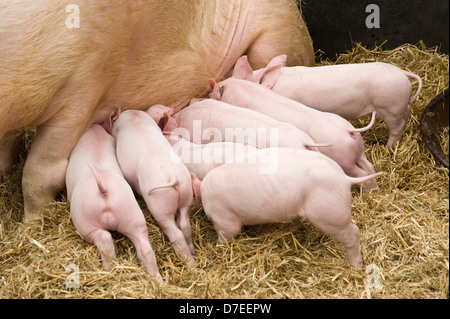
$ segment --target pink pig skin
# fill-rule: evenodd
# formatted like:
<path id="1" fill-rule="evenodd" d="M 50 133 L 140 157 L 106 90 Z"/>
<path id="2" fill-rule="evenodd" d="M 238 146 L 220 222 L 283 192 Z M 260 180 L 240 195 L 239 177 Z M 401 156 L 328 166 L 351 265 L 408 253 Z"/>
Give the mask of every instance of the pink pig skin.
<path id="1" fill-rule="evenodd" d="M 244 163 L 227 163 L 209 172 L 201 183 L 197 180 L 194 181 L 194 191 L 201 199 L 205 213 L 212 220 L 214 227 L 218 234 L 219 244 L 228 241 L 239 234 L 243 225 L 287 222 L 299 217 L 305 217 L 314 225 L 321 230 L 333 236 L 344 244 L 350 264 L 355 267 L 361 267 L 363 263 L 359 251 L 359 228 L 351 222 L 351 185 L 368 181 L 385 173 L 380 173 L 360 178 L 349 178 L 334 161 L 317 152 L 284 148 L 271 148 L 258 151 L 256 155 L 257 160 Z M 259 174 L 262 165 L 261 160 L 264 156 L 277 161 L 278 168 L 272 175 Z"/>
<path id="2" fill-rule="evenodd" d="M 148 230 L 144 216 L 135 198 L 132 190 L 123 176 L 116 158 L 114 139 L 100 125 L 92 124 L 81 137 L 70 155 L 66 178 L 67 191 L 70 204 L 72 220 L 76 228 L 85 240 L 96 245 L 101 253 L 103 265 L 106 269 L 110 269 L 115 255 L 114 243 L 109 230 L 119 232 L 130 238 L 136 248 L 138 257 L 150 274 L 154 275 L 161 281 L 154 252 L 148 240 Z"/>
<path id="3" fill-rule="evenodd" d="M 318 151 L 317 147 L 324 145 L 316 144 L 311 137 L 306 134 L 292 125 L 278 121 L 268 116 L 252 110 L 236 107 L 226 103 L 212 99 L 206 99 L 189 106 L 176 114 L 171 118 L 166 113 L 166 123 L 163 127 L 165 132 L 170 131 L 178 127 L 187 130 L 190 136 L 190 141 L 199 144 L 206 144 L 212 141 L 217 142 L 234 142 L 245 143 L 260 148 L 273 147 L 270 128 L 276 130 L 278 138 L 275 142 L 276 146 L 297 148 Z M 248 130 L 255 135 L 247 134 L 247 139 L 243 140 L 236 140 L 234 135 L 226 134 L 226 129 L 236 129 L 242 131 Z M 197 138 L 194 133 L 196 120 L 201 122 L 201 127 L 207 134 L 203 134 Z M 257 129 L 262 129 L 267 133 L 265 138 L 258 140 Z"/>
<path id="4" fill-rule="evenodd" d="M 125 177 L 135 191 L 143 197 L 152 215 L 169 239 L 177 253 L 183 258 L 187 260 L 189 266 L 193 266 L 195 262 L 192 256 L 195 252 L 191 237 L 190 212 L 193 200 L 193 195 L 191 177 L 188 171 L 177 155 L 173 152 L 172 148 L 152 118 L 145 111 L 131 110 L 122 112 L 113 125 L 112 133 L 116 140 L 116 150 L 119 163 Z M 179 209 L 179 216 L 177 222 L 175 218 Z"/>
<path id="5" fill-rule="evenodd" d="M 337 162 L 349 176 L 360 177 L 375 173 L 373 166 L 367 159 L 364 150 L 364 142 L 360 132 L 367 130 L 373 125 L 375 118 L 374 114 L 371 124 L 365 128 L 355 129 L 348 121 L 333 113 L 319 111 L 280 95 L 261 85 L 248 81 L 240 79 L 239 69 L 235 68 L 232 78 L 227 79 L 219 84 L 220 90 L 212 79 L 211 84 L 213 90 L 212 97 L 234 105 L 263 113 L 277 120 L 291 124 L 302 130 L 318 143 L 331 143 L 330 147 L 322 147 L 319 151 Z M 367 193 L 378 188 L 376 181 L 364 184 L 363 191 Z M 250 65 L 246 73 L 251 77 L 252 73 Z M 221 97 L 219 89 L 222 93 Z"/>
<path id="6" fill-rule="evenodd" d="M 271 61 L 266 68 L 254 72 L 253 81 L 261 83 L 282 95 L 319 110 L 337 114 L 348 120 L 355 120 L 376 111 L 378 116 L 384 120 L 390 132 L 387 146 L 391 147 L 398 141 L 407 122 L 411 109 L 409 103 L 414 103 L 422 88 L 422 80 L 418 75 L 404 71 L 394 65 L 377 62 L 373 63 L 349 64 L 314 67 L 282 67 L 276 76 L 274 66 L 285 64 L 286 56 L 278 56 Z M 418 80 L 418 89 L 415 95 L 410 100 L 412 89 L 409 77 Z"/>
<path id="7" fill-rule="evenodd" d="M 243 162 L 245 157 L 257 150 L 258 149 L 248 144 L 228 142 L 222 142 L 203 144 L 195 144 L 184 138 L 177 136 L 174 131 L 167 139 L 172 146 L 174 150 L 179 156 L 189 171 L 195 174 L 198 179 L 202 180 L 209 171 L 227 162 Z"/>

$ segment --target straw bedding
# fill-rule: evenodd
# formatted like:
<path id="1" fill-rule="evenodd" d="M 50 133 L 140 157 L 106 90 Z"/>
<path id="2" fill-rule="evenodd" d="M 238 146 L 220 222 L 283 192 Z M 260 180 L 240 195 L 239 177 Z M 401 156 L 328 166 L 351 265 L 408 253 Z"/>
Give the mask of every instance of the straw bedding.
<path id="1" fill-rule="evenodd" d="M 380 47 L 370 50 L 356 44 L 352 50 L 337 57 L 335 61 L 320 61 L 319 64 L 357 63 L 379 61 L 388 62 L 422 76 L 424 86 L 419 98 L 412 106 L 412 113 L 402 138 L 393 151 L 385 147 L 388 131 L 384 123 L 378 119 L 373 129 L 363 134 L 368 159 L 374 164 L 376 171 L 385 171 L 387 175 L 378 179 L 380 190 L 377 194 L 364 195 L 357 189 L 353 190 L 352 218 L 361 230 L 361 251 L 365 266 L 361 269 L 353 269 L 348 264 L 343 245 L 331 237 L 319 231 L 306 220 L 299 219 L 291 223 L 247 227 L 235 241 L 226 245 L 217 245 L 217 236 L 210 222 L 201 209 L 193 209 L 191 215 L 193 238 L 197 254 L 196 266 L 190 269 L 176 256 L 168 240 L 150 216 L 144 202 L 140 199 L 140 204 L 147 218 L 150 240 L 157 256 L 158 266 L 166 283 L 160 284 L 148 276 L 138 259 L 131 241 L 119 234 L 114 234 L 117 258 L 115 269 L 109 272 L 101 268 L 100 256 L 96 247 L 85 242 L 77 233 L 71 221 L 66 195 L 62 193 L 39 221 L 27 224 L 23 223 L 23 208 L 20 184 L 22 168 L 32 133 L 24 138 L 26 147 L 21 151 L 19 163 L 9 172 L 0 176 L 0 298 L 449 298 L 449 282 L 449 181 L 448 170 L 435 161 L 423 142 L 419 129 L 422 112 L 433 97 L 448 87 L 449 73 L 449 57 L 420 43 L 416 46 L 404 45 L 394 50 L 385 51 Z M 353 122 L 356 127 L 368 124 L 369 118 Z M 448 156 L 448 130 L 444 137 Z"/>

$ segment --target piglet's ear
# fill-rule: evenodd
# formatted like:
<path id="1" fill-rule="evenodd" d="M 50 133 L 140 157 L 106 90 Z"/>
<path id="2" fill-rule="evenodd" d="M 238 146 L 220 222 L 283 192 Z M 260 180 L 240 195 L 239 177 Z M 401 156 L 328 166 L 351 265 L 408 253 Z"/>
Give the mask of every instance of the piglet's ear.
<path id="1" fill-rule="evenodd" d="M 109 118 L 104 121 L 101 125 L 105 130 L 107 133 L 111 135 L 112 131 L 112 122 L 111 115 Z"/>
<path id="2" fill-rule="evenodd" d="M 163 113 L 163 117 L 159 120 L 158 125 L 163 132 L 169 120 L 170 116 L 169 114 L 165 113 Z"/>
<path id="3" fill-rule="evenodd" d="M 115 112 L 111 113 L 111 115 L 102 123 L 102 127 L 110 134 L 112 133 L 112 127 L 114 123 L 119 117 L 121 113 L 121 109 L 120 108 Z"/>
<path id="4" fill-rule="evenodd" d="M 211 94 L 210 98 L 213 99 L 221 101 L 221 95 L 220 91 L 219 86 L 213 78 L 211 78 L 210 80 L 209 78 L 209 82 L 211 90 Z"/>
<path id="5" fill-rule="evenodd" d="M 271 60 L 266 67 L 268 67 L 267 68 L 278 64 L 282 64 L 283 67 L 286 67 L 287 55 L 278 55 Z"/>
<path id="6" fill-rule="evenodd" d="M 272 89 L 275 84 L 276 84 L 278 80 L 281 75 L 281 73 L 283 65 L 281 64 L 277 64 L 269 67 L 266 67 L 263 72 L 260 82 L 261 85 L 270 89 Z"/>
<path id="7" fill-rule="evenodd" d="M 178 123 L 177 120 L 172 117 L 167 113 L 164 113 L 158 124 L 158 125 L 164 133 L 165 132 L 171 132 L 176 128 L 178 127 Z"/>
<path id="8" fill-rule="evenodd" d="M 248 60 L 247 56 L 241 56 L 237 61 L 234 68 L 232 76 L 234 78 L 251 81 L 253 80 L 253 71 L 248 61 Z"/>

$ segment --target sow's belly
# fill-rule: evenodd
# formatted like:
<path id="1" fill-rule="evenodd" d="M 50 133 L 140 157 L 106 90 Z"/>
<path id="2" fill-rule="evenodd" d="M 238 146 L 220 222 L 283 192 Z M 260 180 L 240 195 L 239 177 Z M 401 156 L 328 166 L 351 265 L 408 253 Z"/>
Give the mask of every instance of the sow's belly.
<path id="1" fill-rule="evenodd" d="M 208 0 L 182 1 L 173 0 L 161 2 L 159 10 L 142 9 L 136 16 L 137 24 L 125 64 L 120 75 L 103 102 L 98 119 L 103 119 L 118 108 L 146 109 L 155 104 L 161 104 L 174 108 L 176 112 L 188 105 L 191 99 L 205 96 L 209 90 L 209 79 L 213 78 L 219 81 L 231 70 L 239 57 L 247 53 L 256 67 L 264 66 L 276 53 L 288 54 L 291 64 L 305 63 L 310 64 L 312 48 L 310 37 L 295 5 L 295 1 L 281 0 L 276 4 L 268 0 L 238 1 L 220 0 L 212 1 Z M 288 21 L 289 25 L 273 28 L 267 20 Z M 283 32 L 287 33 L 292 37 L 296 37 L 296 41 L 289 41 Z M 272 11 L 275 7 L 279 7 L 278 18 Z M 273 40 L 285 39 L 282 43 Z M 297 43 L 298 39 L 302 39 L 302 43 Z"/>

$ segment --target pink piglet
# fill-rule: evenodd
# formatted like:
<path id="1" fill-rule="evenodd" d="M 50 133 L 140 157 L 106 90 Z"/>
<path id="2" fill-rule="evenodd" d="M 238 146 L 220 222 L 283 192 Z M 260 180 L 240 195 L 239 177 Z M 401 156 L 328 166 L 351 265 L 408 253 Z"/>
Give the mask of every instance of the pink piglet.
<path id="1" fill-rule="evenodd" d="M 195 261 L 192 255 L 195 253 L 191 235 L 190 214 L 193 198 L 192 183 L 190 173 L 174 151 L 151 116 L 144 111 L 132 110 L 126 110 L 121 113 L 112 125 L 112 134 L 116 139 L 116 150 L 119 163 L 125 177 L 135 191 L 143 197 L 150 212 L 169 239 L 177 253 L 186 260 L 189 266 L 193 266 Z"/>
<path id="2" fill-rule="evenodd" d="M 194 192 L 196 196 L 202 203 L 206 215 L 211 219 L 218 236 L 219 243 L 229 241 L 238 235 L 244 225 L 254 225 L 270 223 L 283 223 L 291 221 L 299 217 L 305 217 L 319 229 L 333 236 L 344 244 L 350 264 L 355 267 L 361 267 L 363 263 L 360 253 L 360 235 L 358 227 L 351 222 L 351 185 L 366 182 L 384 174 L 380 173 L 358 178 L 352 178 L 346 175 L 340 167 L 332 160 L 320 153 L 297 149 L 283 148 L 270 148 L 260 150 L 250 156 L 257 159 L 249 159 L 243 163 L 228 163 L 211 170 L 202 181 L 194 179 Z M 268 174 L 263 174 L 262 170 L 268 163 L 277 168 Z"/>
<path id="3" fill-rule="evenodd" d="M 422 80 L 418 75 L 403 70 L 391 64 L 378 62 L 368 63 L 345 64 L 310 67 L 297 66 L 293 67 L 285 67 L 286 55 L 281 55 L 272 59 L 265 68 L 253 72 L 253 81 L 261 84 L 282 95 L 316 109 L 337 114 L 348 120 L 355 120 L 370 114 L 375 111 L 380 118 L 384 120 L 389 130 L 388 147 L 392 147 L 399 139 L 408 120 L 411 109 L 410 105 L 415 101 L 422 89 Z M 412 98 L 412 86 L 409 78 L 415 79 L 419 86 Z"/>
<path id="4" fill-rule="evenodd" d="M 117 162 L 114 138 L 105 131 L 102 126 L 93 123 L 81 137 L 70 155 L 66 176 L 66 183 L 72 219 L 77 230 L 85 240 L 96 245 L 100 252 L 104 268 L 111 269 L 115 255 L 115 250 L 113 240 L 109 231 L 117 231 L 128 237 L 133 243 L 136 249 L 138 258 L 142 262 L 149 273 L 157 277 L 160 282 L 162 278 L 157 267 L 156 257 L 148 239 L 148 231 L 145 218 L 138 204 L 131 188 L 125 179 Z"/>
<path id="5" fill-rule="evenodd" d="M 337 162 L 349 176 L 358 177 L 369 175 L 374 173 L 373 165 L 368 160 L 364 151 L 365 146 L 361 133 L 371 128 L 375 120 L 375 113 L 373 113 L 371 124 L 364 128 L 356 129 L 345 119 L 335 114 L 328 112 L 322 112 L 285 97 L 261 85 L 249 81 L 254 74 L 244 55 L 237 63 L 232 77 L 221 82 L 217 85 L 214 80 L 211 80 L 212 94 L 213 98 L 247 109 L 253 110 L 269 116 L 279 121 L 290 124 L 305 132 L 317 143 L 331 143 L 330 147 L 321 148 L 319 151 Z M 378 188 L 373 180 L 362 186 L 365 193 Z"/>

